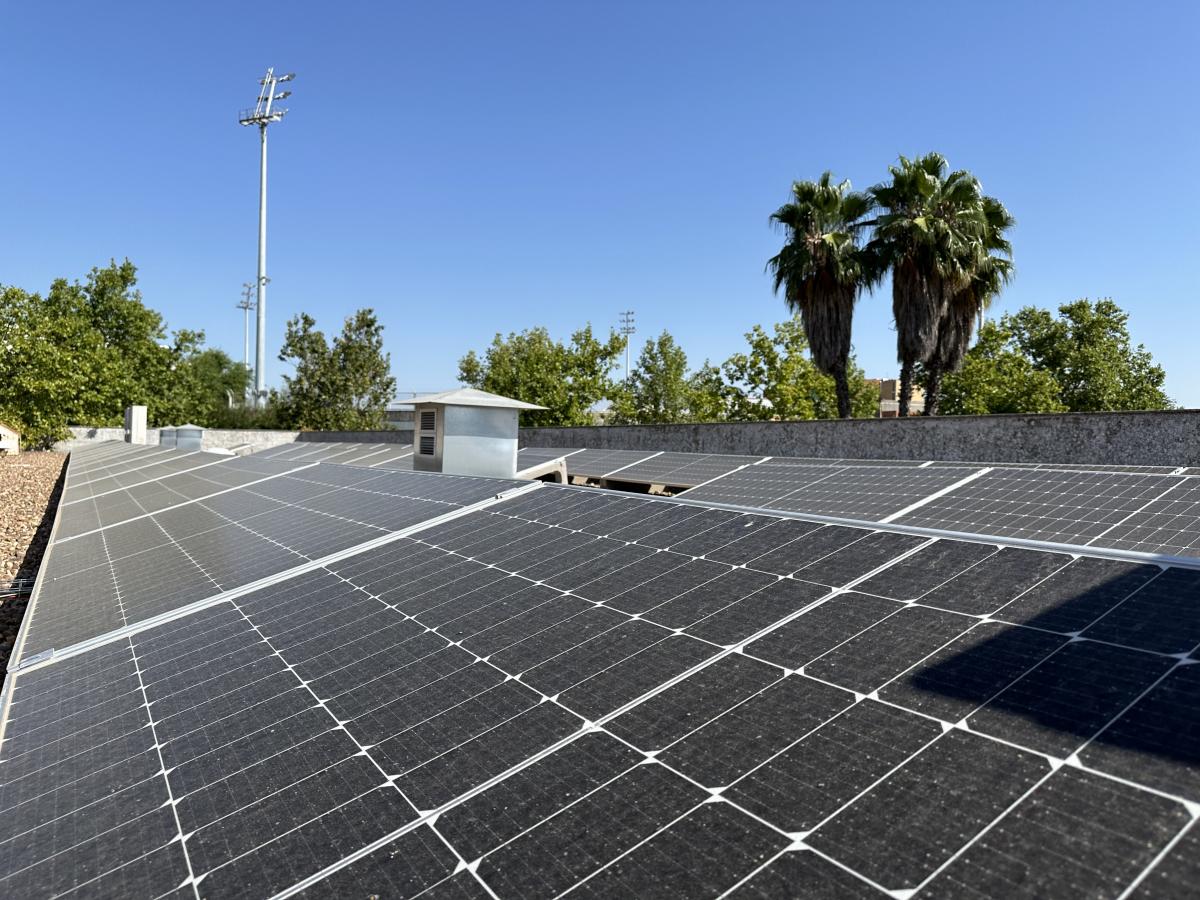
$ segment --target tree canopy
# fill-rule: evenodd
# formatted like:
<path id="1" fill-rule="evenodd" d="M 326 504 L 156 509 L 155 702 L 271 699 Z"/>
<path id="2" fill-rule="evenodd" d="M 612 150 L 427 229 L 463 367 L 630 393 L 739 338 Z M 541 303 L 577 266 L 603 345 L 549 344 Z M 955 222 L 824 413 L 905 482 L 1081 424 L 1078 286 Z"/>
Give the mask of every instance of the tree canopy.
<path id="1" fill-rule="evenodd" d="M 664 423 L 694 421 L 692 394 L 693 386 L 687 375 L 687 355 L 665 329 L 657 339 L 648 340 L 637 360 L 636 368 L 631 372 L 628 385 L 615 387 L 610 421 L 614 424 L 631 423 Z"/>
<path id="2" fill-rule="evenodd" d="M 124 408 L 135 404 L 146 405 L 149 425 L 178 424 L 189 420 L 202 424 L 233 395 L 239 402 L 248 380 L 245 369 L 219 350 L 204 349 L 204 332 L 179 330 L 169 338 L 161 315 L 144 304 L 136 285 L 136 267 L 127 260 L 91 270 L 83 283 L 57 279 L 44 296 L 15 287 L 0 285 L 0 417 L 21 429 L 25 444 L 42 447 L 66 436 L 67 424 L 120 425 Z"/>
<path id="3" fill-rule="evenodd" d="M 395 381 L 390 372 L 390 355 L 383 350 L 382 328 L 372 309 L 361 309 L 345 319 L 342 332 L 329 342 L 312 317 L 303 312 L 289 321 L 279 359 L 294 364 L 294 375 L 283 377 L 284 388 L 274 399 L 281 423 L 295 428 L 314 430 L 374 430 L 386 427 L 386 406 L 395 396 Z"/>
<path id="4" fill-rule="evenodd" d="M 1166 374 L 1143 345 L 1133 346 L 1127 329 L 1128 315 L 1111 298 L 1094 301 L 1083 299 L 1060 305 L 1057 316 L 1044 309 L 1028 306 L 982 327 L 977 344 L 967 353 L 961 372 L 945 377 L 943 412 L 962 414 L 1068 411 L 1077 412 L 1168 409 L 1174 405 L 1163 389 Z"/>
<path id="5" fill-rule="evenodd" d="M 545 327 L 537 327 L 503 337 L 497 333 L 482 358 L 473 350 L 459 360 L 459 380 L 468 386 L 547 407 L 543 410 L 521 412 L 521 420 L 524 425 L 564 426 L 593 424 L 593 408 L 602 401 L 613 399 L 616 388 L 611 376 L 625 347 L 626 338 L 611 331 L 603 342 L 594 335 L 591 326 L 573 332 L 569 343 L 556 342 Z"/>
<path id="6" fill-rule="evenodd" d="M 749 420 L 834 418 L 839 414 L 834 380 L 818 370 L 808 355 L 808 346 L 801 317 L 797 315 L 789 320 L 776 324 L 772 335 L 757 324 L 746 336 L 748 351 L 732 355 L 721 367 L 730 397 L 729 419 Z M 847 388 L 850 398 L 850 410 L 852 416 L 874 416 L 878 409 L 878 389 L 865 381 L 862 370 L 849 358 L 847 362 Z"/>

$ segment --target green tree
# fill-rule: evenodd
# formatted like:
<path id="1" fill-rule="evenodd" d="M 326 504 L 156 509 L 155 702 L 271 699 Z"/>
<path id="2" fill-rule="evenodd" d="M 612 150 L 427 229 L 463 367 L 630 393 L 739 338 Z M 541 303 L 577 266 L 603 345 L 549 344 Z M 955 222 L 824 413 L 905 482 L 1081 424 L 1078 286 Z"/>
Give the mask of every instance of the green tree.
<path id="1" fill-rule="evenodd" d="M 658 338 L 647 341 L 630 376 L 626 389 L 614 392 L 612 420 L 615 424 L 632 423 L 646 424 L 683 422 L 692 418 L 691 387 L 687 375 L 687 356 L 665 329 Z"/>
<path id="2" fill-rule="evenodd" d="M 852 191 L 849 180 L 834 184 L 828 170 L 816 181 L 795 181 L 792 186 L 792 200 L 773 213 L 770 219 L 784 230 L 786 239 L 782 250 L 768 261 L 767 268 L 773 275 L 775 292 L 782 290 L 789 310 L 801 317 L 814 365 L 834 379 L 838 416 L 851 417 L 852 405 L 848 374 L 854 306 L 862 292 L 878 280 L 877 254 L 865 251 L 859 239 L 866 225 L 865 217 L 872 207 L 870 195 Z"/>
<path id="3" fill-rule="evenodd" d="M 124 408 L 133 404 L 147 405 L 150 425 L 179 424 L 187 419 L 203 425 L 243 374 L 227 367 L 214 381 L 213 364 L 220 368 L 228 358 L 218 351 L 202 349 L 203 332 L 176 331 L 169 342 L 162 316 L 145 305 L 136 287 L 136 267 L 127 260 L 91 270 L 83 283 L 56 279 L 45 296 L 0 285 L 0 412 L 19 427 L 29 445 L 45 446 L 67 435 L 67 425 L 120 425 Z"/>
<path id="4" fill-rule="evenodd" d="M 171 349 L 169 389 L 157 414 L 161 424 L 190 422 L 208 427 L 218 427 L 229 418 L 228 409 L 243 405 L 251 374 L 242 363 L 236 362 L 220 349 L 204 347 L 205 333 L 181 330 L 175 333 Z"/>
<path id="5" fill-rule="evenodd" d="M 948 172 L 947 159 L 935 152 L 912 160 L 901 157 L 898 165 L 888 167 L 892 180 L 872 187 L 870 193 L 880 211 L 869 248 L 881 266 L 891 269 L 894 317 L 897 333 L 897 356 L 901 366 L 899 415 L 908 416 L 915 367 L 928 362 L 937 348 L 938 328 L 952 298 L 969 284 L 974 247 L 985 225 L 981 190 L 977 179 L 965 171 Z"/>
<path id="6" fill-rule="evenodd" d="M 616 392 L 611 376 L 625 347 L 625 337 L 610 331 L 607 341 L 598 340 L 589 325 L 573 333 L 568 344 L 554 341 L 545 327 L 537 327 L 503 337 L 498 333 L 481 357 L 473 350 L 459 360 L 459 380 L 468 386 L 547 407 L 543 410 L 521 412 L 521 420 L 524 425 L 543 426 L 587 425 L 594 423 L 594 409 L 601 401 L 612 398 Z"/>
<path id="7" fill-rule="evenodd" d="M 233 360 L 224 350 L 216 348 L 206 348 L 199 351 L 187 361 L 201 390 L 201 395 L 214 411 L 242 405 L 252 379 L 250 371 L 242 362 Z"/>
<path id="8" fill-rule="evenodd" d="M 45 447 L 68 435 L 67 425 L 80 420 L 89 408 L 88 397 L 104 373 L 100 361 L 102 349 L 99 336 L 77 309 L 70 315 L 56 314 L 42 297 L 15 287 L 0 287 L 0 418 L 21 430 L 23 443 L 31 447 Z"/>
<path id="9" fill-rule="evenodd" d="M 1133 346 L 1128 331 L 1128 314 L 1108 298 L 1093 302 L 1082 299 L 1059 306 L 1057 318 L 1045 309 L 1026 307 L 1002 320 L 1013 333 L 1013 343 L 1038 368 L 1051 374 L 1060 385 L 1060 397 L 1065 407 L 1075 412 L 1168 409 L 1174 405 L 1163 390 L 1165 372 L 1143 345 Z"/>
<path id="10" fill-rule="evenodd" d="M 1128 315 L 1108 299 L 1093 303 L 1085 299 L 1061 305 L 1056 317 L 1050 311 L 1030 306 L 981 327 L 978 343 L 967 353 L 962 371 L 945 377 L 943 409 L 948 413 L 968 414 L 1069 411 L 1076 412 L 1155 409 L 1168 409 L 1173 405 L 1162 389 L 1166 374 L 1143 345 L 1132 346 L 1127 329 Z"/>
<path id="11" fill-rule="evenodd" d="M 294 374 L 283 378 L 284 388 L 276 400 L 281 420 L 301 429 L 322 430 L 373 430 L 385 427 L 387 404 L 395 397 L 395 380 L 390 374 L 390 355 L 383 351 L 382 326 L 371 309 L 361 309 L 345 320 L 342 332 L 329 343 L 312 317 L 304 312 L 289 320 L 279 360 L 294 363 Z"/>
<path id="12" fill-rule="evenodd" d="M 808 346 L 799 315 L 775 325 L 773 336 L 757 325 L 745 335 L 749 345 L 749 352 L 734 354 L 724 364 L 722 369 L 730 391 L 730 419 L 750 420 L 834 418 L 839 411 L 833 379 L 819 371 L 807 355 Z M 847 366 L 847 377 L 853 416 L 874 416 L 878 408 L 878 393 L 874 387 L 865 382 L 862 371 L 850 359 Z"/>
<path id="13" fill-rule="evenodd" d="M 732 402 L 733 390 L 723 377 L 721 368 L 706 360 L 704 364 L 692 374 L 688 380 L 689 401 L 692 421 L 699 422 L 710 422 L 723 421 L 729 419 Z"/>
<path id="14" fill-rule="evenodd" d="M 986 322 L 980 329 L 977 343 L 967 353 L 960 371 L 946 375 L 943 382 L 942 410 L 944 414 L 975 415 L 1017 413 L 1061 412 L 1066 409 L 1060 398 L 1059 384 L 1049 372 L 1039 369 L 1014 343 L 1013 334 L 1003 322 Z"/>

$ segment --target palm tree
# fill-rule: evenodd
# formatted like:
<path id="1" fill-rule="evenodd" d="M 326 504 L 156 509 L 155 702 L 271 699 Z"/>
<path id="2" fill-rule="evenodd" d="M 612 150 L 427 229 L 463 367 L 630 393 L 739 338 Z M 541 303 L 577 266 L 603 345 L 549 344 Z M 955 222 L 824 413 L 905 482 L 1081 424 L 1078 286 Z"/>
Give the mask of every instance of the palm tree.
<path id="1" fill-rule="evenodd" d="M 899 415 L 908 416 L 915 366 L 930 359 L 937 349 L 938 328 L 953 297 L 969 284 L 971 249 L 984 229 L 982 196 L 978 181 L 966 171 L 949 172 L 946 159 L 935 152 L 911 160 L 901 156 L 898 165 L 889 167 L 891 181 L 873 187 L 869 193 L 882 212 L 874 222 L 875 232 L 868 249 L 893 275 L 893 311 L 897 333 L 897 354 L 901 367 Z"/>
<path id="2" fill-rule="evenodd" d="M 801 317 L 815 367 L 834 378 L 839 416 L 846 419 L 852 415 L 848 371 L 854 305 L 862 292 L 878 280 L 878 269 L 858 239 L 873 205 L 868 194 L 852 191 L 849 180 L 834 184 L 828 170 L 816 181 L 797 181 L 792 184 L 792 200 L 773 213 L 770 220 L 784 230 L 786 239 L 781 251 L 767 262 L 767 270 L 773 274 L 775 292 L 782 288 L 787 306 Z"/>
<path id="3" fill-rule="evenodd" d="M 1013 274 L 1012 249 L 1005 232 L 1015 225 L 1015 220 L 1001 202 L 991 197 L 982 197 L 984 224 L 982 233 L 970 249 L 971 257 L 964 263 L 970 270 L 969 282 L 951 300 L 939 324 L 936 349 L 926 364 L 926 392 L 925 415 L 936 415 L 940 402 L 942 377 L 947 373 L 958 371 L 962 365 L 973 335 L 974 327 L 990 304 L 1009 282 Z"/>

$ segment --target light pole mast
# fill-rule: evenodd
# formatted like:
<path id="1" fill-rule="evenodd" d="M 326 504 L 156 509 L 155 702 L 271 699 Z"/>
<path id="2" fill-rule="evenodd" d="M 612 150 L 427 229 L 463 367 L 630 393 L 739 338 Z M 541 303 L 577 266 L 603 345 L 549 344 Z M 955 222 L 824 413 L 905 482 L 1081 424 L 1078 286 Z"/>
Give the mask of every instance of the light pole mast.
<path id="1" fill-rule="evenodd" d="M 245 371 L 250 372 L 249 353 L 249 311 L 254 308 L 255 302 L 251 298 L 255 291 L 255 286 L 251 283 L 243 283 L 243 298 L 236 306 L 244 312 L 244 347 L 243 360 Z"/>
<path id="2" fill-rule="evenodd" d="M 273 106 L 278 101 L 282 101 L 292 94 L 287 90 L 276 93 L 277 84 L 294 80 L 295 73 L 278 76 L 273 75 L 273 68 L 269 68 L 260 83 L 261 89 L 256 106 L 241 113 L 238 120 L 243 126 L 258 125 L 260 132 L 260 181 L 257 292 L 256 305 L 255 406 L 262 408 L 266 402 L 265 357 L 266 306 L 266 286 L 269 280 L 266 275 L 267 166 L 267 125 L 281 121 L 288 109 Z"/>
<path id="3" fill-rule="evenodd" d="M 627 310 L 620 313 L 620 333 L 626 337 L 626 356 L 625 375 L 626 385 L 628 388 L 630 376 L 630 347 L 632 336 L 636 331 L 634 319 L 635 315 L 635 310 Z"/>

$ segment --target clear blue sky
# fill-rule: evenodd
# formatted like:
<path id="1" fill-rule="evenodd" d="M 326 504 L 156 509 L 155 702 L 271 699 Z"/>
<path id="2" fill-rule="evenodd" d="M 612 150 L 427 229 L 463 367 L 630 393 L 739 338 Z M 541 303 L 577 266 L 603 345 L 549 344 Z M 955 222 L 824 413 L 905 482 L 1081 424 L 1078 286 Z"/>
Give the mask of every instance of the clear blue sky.
<path id="1" fill-rule="evenodd" d="M 781 240 L 766 222 L 793 180 L 831 170 L 862 188 L 881 179 L 896 156 L 936 149 L 975 174 L 1015 213 L 1018 275 L 1001 308 L 1110 295 L 1132 314 L 1132 331 L 1168 369 L 1168 390 L 1178 402 L 1200 407 L 1198 348 L 1200 83 L 1196 60 L 1200 7 L 1197 3 L 857 3 L 653 2 L 293 3 L 6 3 L 0 11 L 0 105 L 5 125 L 0 167 L 0 282 L 43 291 L 54 276 L 81 277 L 91 266 L 127 256 L 138 265 L 144 297 L 176 327 L 203 328 L 212 344 L 241 355 L 240 286 L 255 277 L 258 136 L 235 122 L 238 109 L 252 104 L 265 66 L 298 73 L 287 119 L 270 134 L 270 381 L 286 318 L 303 309 L 331 332 L 359 305 L 378 309 L 401 390 L 453 387 L 458 357 L 501 333 L 543 323 L 561 337 L 588 320 L 604 331 L 626 307 L 637 310 L 639 342 L 667 327 L 697 364 L 741 350 L 744 330 L 785 317 L 762 268 Z M 863 300 L 855 319 L 855 352 L 871 376 L 896 371 L 887 291 Z"/>

